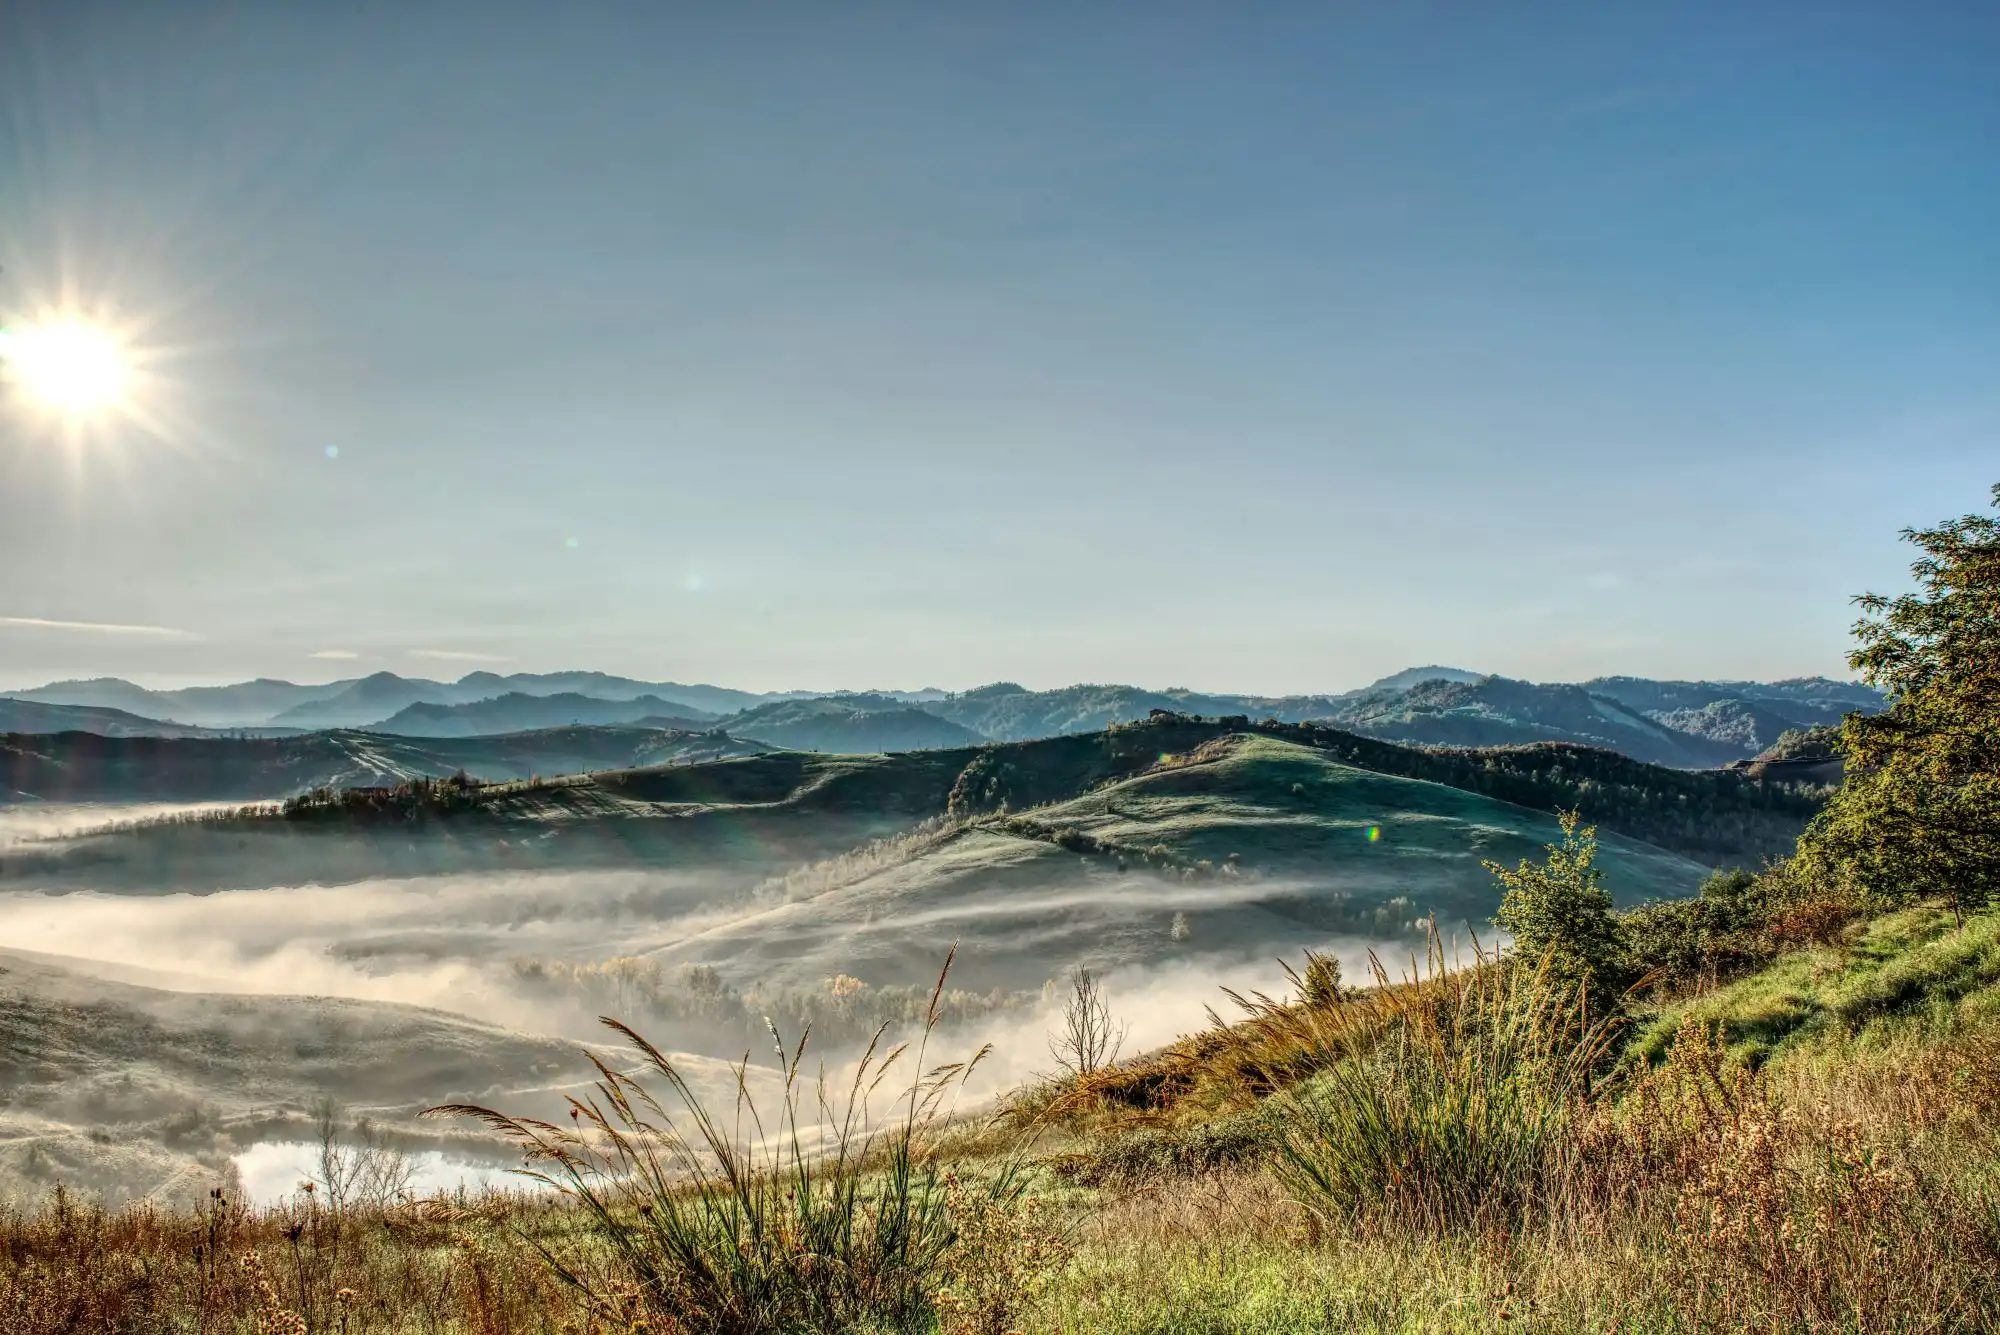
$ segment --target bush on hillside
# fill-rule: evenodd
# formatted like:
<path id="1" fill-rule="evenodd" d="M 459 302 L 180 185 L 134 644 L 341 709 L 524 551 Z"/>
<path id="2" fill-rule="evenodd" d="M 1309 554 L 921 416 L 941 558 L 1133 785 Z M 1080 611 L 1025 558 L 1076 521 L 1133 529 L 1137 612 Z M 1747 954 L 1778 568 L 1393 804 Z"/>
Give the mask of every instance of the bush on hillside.
<path id="1" fill-rule="evenodd" d="M 822 1065 L 817 1082 L 804 1077 L 805 1038 L 789 1049 L 773 1028 L 783 1085 L 773 1105 L 761 1109 L 745 1092 L 728 1119 L 705 1103 L 675 1061 L 624 1023 L 603 1021 L 630 1045 L 638 1061 L 617 1067 L 593 1053 L 599 1079 L 587 1095 L 571 1098 L 569 1128 L 468 1103 L 442 1106 L 430 1113 L 474 1118 L 521 1146 L 535 1167 L 527 1174 L 562 1194 L 573 1208 L 579 1237 L 566 1247 L 540 1249 L 555 1276 L 576 1293 L 592 1321 L 632 1330 L 667 1330 L 689 1335 L 834 1335 L 859 1330 L 906 1335 L 937 1330 L 938 1284 L 965 1229 L 1001 1248 L 1023 1184 L 1008 1166 L 978 1189 L 945 1177 L 934 1150 L 956 1095 L 986 1050 L 966 1061 L 932 1066 L 927 1055 L 951 963 L 948 956 L 918 1039 L 883 1051 L 879 1034 L 841 1089 Z M 893 1070 L 901 1081 L 889 1111 L 874 1104 L 873 1096 Z"/>
<path id="2" fill-rule="evenodd" d="M 1833 760 L 1839 756 L 1840 728 L 1830 725 L 1818 725 L 1813 727 L 1789 729 L 1782 731 L 1773 744 L 1756 758 L 1765 761 Z"/>
<path id="3" fill-rule="evenodd" d="M 1605 1013 L 1630 979 L 1624 940 L 1611 911 L 1612 899 L 1601 883 L 1602 873 L 1594 864 L 1597 847 L 1594 827 L 1579 828 L 1580 816 L 1573 811 L 1560 814 L 1561 841 L 1546 846 L 1546 859 L 1538 865 L 1524 859 L 1512 870 L 1491 861 L 1484 864 L 1506 889 L 1494 923 L 1514 936 L 1514 955 L 1532 968 L 1541 968 L 1556 985 L 1583 992 L 1592 1011 Z"/>
<path id="4" fill-rule="evenodd" d="M 1633 967 L 1668 987 L 1711 985 L 1768 961 L 1777 950 L 1769 929 L 1780 891 L 1773 877 L 1761 877 L 1737 867 L 1712 873 L 1696 897 L 1644 905 L 1620 917 L 1619 923 Z"/>
<path id="5" fill-rule="evenodd" d="M 1588 1018 L 1586 997 L 1550 972 L 1556 953 L 1545 952 L 1541 969 L 1484 956 L 1471 967 L 1398 988 L 1378 987 L 1366 1014 L 1335 1023 L 1335 1028 L 1387 1026 L 1373 1042 L 1349 1041 L 1324 1054 L 1318 1074 L 1272 1101 L 1278 1125 L 1275 1173 L 1299 1203 L 1328 1224 L 1433 1234 L 1474 1226 L 1510 1226 L 1539 1204 L 1557 1171 L 1575 1113 L 1608 1049 L 1611 1026 Z"/>

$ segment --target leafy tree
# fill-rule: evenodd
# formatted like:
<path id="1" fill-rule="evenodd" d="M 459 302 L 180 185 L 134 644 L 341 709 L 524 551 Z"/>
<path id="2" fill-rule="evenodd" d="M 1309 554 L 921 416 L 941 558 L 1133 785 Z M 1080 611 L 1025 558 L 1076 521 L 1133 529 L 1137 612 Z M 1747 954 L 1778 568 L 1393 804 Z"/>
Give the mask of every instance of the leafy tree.
<path id="1" fill-rule="evenodd" d="M 1506 889 L 1495 924 L 1513 935 L 1516 957 L 1546 969 L 1553 982 L 1587 990 L 1592 1010 L 1605 1010 L 1628 979 L 1625 943 L 1611 911 L 1611 897 L 1601 884 L 1602 873 L 1594 864 L 1597 848 L 1595 827 L 1580 827 L 1580 815 L 1573 811 L 1560 814 L 1561 840 L 1546 847 L 1546 858 L 1540 865 L 1523 859 L 1513 871 L 1491 861 L 1484 864 Z"/>
<path id="2" fill-rule="evenodd" d="M 1779 878 L 1774 874 L 1761 877 L 1740 868 L 1713 871 L 1696 897 L 1663 901 L 1640 906 L 1618 920 L 1634 966 L 1670 985 L 1719 982 L 1723 977 L 1743 972 L 1766 961 L 1776 951 L 1767 931 L 1773 915 L 1781 910 Z"/>
<path id="3" fill-rule="evenodd" d="M 1847 763 L 1844 786 L 1800 841 L 1800 869 L 1824 883 L 1849 886 L 1890 904 L 1942 895 L 1959 914 L 2000 897 L 2000 519 L 1975 514 L 1902 535 L 1924 554 L 1912 567 L 1918 589 L 1902 596 L 1862 595 L 1851 666 L 1888 694 L 1887 708 L 1877 716 L 1848 715 L 1839 742 Z M 2000 486 L 1994 487 L 1992 504 L 2000 509 Z"/>
<path id="4" fill-rule="evenodd" d="M 1339 1003 L 1343 995 L 1342 972 L 1337 959 L 1308 949 L 1306 953 L 1307 964 L 1302 977 L 1301 999 L 1307 1007 L 1320 1008 L 1329 1007 Z"/>

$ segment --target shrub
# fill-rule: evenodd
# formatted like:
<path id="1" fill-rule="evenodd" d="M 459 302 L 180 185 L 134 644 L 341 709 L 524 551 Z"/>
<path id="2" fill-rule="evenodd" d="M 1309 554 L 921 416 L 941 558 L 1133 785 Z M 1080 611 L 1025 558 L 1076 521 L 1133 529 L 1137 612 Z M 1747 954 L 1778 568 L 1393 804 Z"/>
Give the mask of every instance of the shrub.
<path id="1" fill-rule="evenodd" d="M 700 1335 L 930 1330 L 936 1277 L 955 1236 L 950 1203 L 926 1144 L 944 1119 L 946 1099 L 983 1057 L 926 1070 L 923 1057 L 947 975 L 940 973 L 923 1041 L 880 1054 L 872 1044 L 841 1097 L 835 1096 L 822 1069 L 809 1110 L 800 1073 L 806 1041 L 788 1049 L 773 1030 L 784 1080 L 776 1125 L 768 1134 L 740 1069 L 736 1125 L 726 1129 L 667 1056 L 623 1023 L 607 1019 L 667 1090 L 666 1104 L 640 1079 L 598 1059 L 594 1097 L 571 1100 L 572 1129 L 463 1104 L 431 1111 L 475 1117 L 519 1142 L 542 1167 L 532 1174 L 575 1201 L 585 1227 L 612 1260 L 612 1281 L 574 1255 L 542 1250 L 554 1272 L 583 1298 L 595 1317 Z M 898 1115 L 886 1128 L 875 1122 L 869 1098 L 906 1056 L 914 1063 L 897 1096 Z M 1001 1197 L 1019 1191 L 1012 1173 L 1002 1172 L 988 1190 Z"/>
<path id="2" fill-rule="evenodd" d="M 1630 977 L 1622 938 L 1611 912 L 1611 897 L 1601 884 L 1601 871 L 1593 864 L 1597 850 L 1594 827 L 1579 829 L 1579 814 L 1573 811 L 1560 815 L 1561 841 L 1546 847 L 1546 860 L 1539 865 L 1523 860 L 1511 871 L 1493 861 L 1484 864 L 1506 889 L 1494 922 L 1513 935 L 1515 954 L 1560 986 L 1581 990 L 1592 1009 L 1605 1011 Z"/>
<path id="3" fill-rule="evenodd" d="M 1338 960 L 1309 950 L 1306 956 L 1307 961 L 1302 978 L 1300 1000 L 1308 1007 L 1326 1007 L 1338 1004 L 1342 998 L 1342 976 Z"/>
<path id="4" fill-rule="evenodd" d="M 1311 1080 L 1277 1099 L 1279 1178 L 1299 1202 L 1327 1222 L 1380 1225 L 1429 1233 L 1522 1217 L 1559 1165 L 1575 1102 L 1589 1090 L 1592 1069 L 1608 1051 L 1609 1024 L 1587 1019 L 1582 996 L 1541 968 L 1481 956 L 1470 969 L 1447 973 L 1433 937 L 1433 977 L 1398 988 L 1380 985 L 1367 1004 L 1334 1012 L 1383 1009 L 1388 1026 L 1375 1042 L 1347 1044 Z"/>
<path id="5" fill-rule="evenodd" d="M 1116 1061 L 1130 1026 L 1119 1023 L 1110 1011 L 1100 979 L 1089 968 L 1079 965 L 1071 974 L 1058 1029 L 1050 1039 L 1049 1050 L 1060 1071 L 1074 1078 L 1087 1077 Z"/>
<path id="6" fill-rule="evenodd" d="M 972 1186 L 956 1174 L 947 1174 L 944 1187 L 946 1208 L 954 1228 L 953 1244 L 943 1257 L 936 1303 L 944 1335 L 1006 1335 L 1016 1327 L 1015 1319 L 1053 1279 L 1069 1258 L 1069 1246 L 1063 1230 L 1051 1218 L 1044 1199 Z"/>
<path id="7" fill-rule="evenodd" d="M 1710 985 L 1769 960 L 1775 949 L 1767 934 L 1774 888 L 1764 879 L 1738 868 L 1713 872 L 1695 897 L 1649 904 L 1625 914 L 1618 922 L 1633 966 L 1669 986 Z"/>

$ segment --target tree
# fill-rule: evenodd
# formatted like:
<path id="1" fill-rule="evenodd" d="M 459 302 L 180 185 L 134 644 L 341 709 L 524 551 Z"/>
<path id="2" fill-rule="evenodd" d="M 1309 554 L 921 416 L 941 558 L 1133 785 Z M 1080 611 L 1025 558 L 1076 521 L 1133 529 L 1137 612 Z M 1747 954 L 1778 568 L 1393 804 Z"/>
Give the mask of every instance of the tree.
<path id="1" fill-rule="evenodd" d="M 1306 953 L 1306 964 L 1301 981 L 1301 1002 L 1312 1008 L 1330 1007 L 1339 1003 L 1343 995 L 1341 967 L 1337 959 L 1308 949 Z"/>
<path id="2" fill-rule="evenodd" d="M 2000 519 L 1976 514 L 1901 535 L 1924 554 L 1911 567 L 1918 588 L 1903 596 L 1862 595 L 1850 665 L 1868 682 L 1887 691 L 1887 708 L 1876 715 L 1848 714 L 1839 743 L 1847 764 L 1843 787 L 1801 840 L 1798 868 L 1821 884 L 1849 887 L 1881 902 L 1897 903 L 1939 895 L 1959 914 L 2000 897 Z M 1993 505 L 2000 509 L 2000 486 L 1993 487 Z"/>
<path id="3" fill-rule="evenodd" d="M 1116 1061 L 1129 1027 L 1115 1021 L 1104 998 L 1102 984 L 1087 967 L 1080 965 L 1071 973 L 1069 993 L 1062 1010 L 1060 1027 L 1050 1041 L 1050 1052 L 1063 1072 L 1076 1077 L 1086 1076 Z"/>
<path id="4" fill-rule="evenodd" d="M 1580 828 L 1579 812 L 1560 813 L 1561 841 L 1546 846 L 1546 859 L 1538 865 L 1523 859 L 1513 871 L 1491 861 L 1484 864 L 1506 889 L 1494 924 L 1511 933 L 1516 957 L 1545 970 L 1559 985 L 1586 990 L 1592 1010 L 1603 1010 L 1629 978 L 1624 941 L 1611 911 L 1611 897 L 1601 884 L 1601 871 L 1593 864 L 1597 850 L 1595 826 Z"/>

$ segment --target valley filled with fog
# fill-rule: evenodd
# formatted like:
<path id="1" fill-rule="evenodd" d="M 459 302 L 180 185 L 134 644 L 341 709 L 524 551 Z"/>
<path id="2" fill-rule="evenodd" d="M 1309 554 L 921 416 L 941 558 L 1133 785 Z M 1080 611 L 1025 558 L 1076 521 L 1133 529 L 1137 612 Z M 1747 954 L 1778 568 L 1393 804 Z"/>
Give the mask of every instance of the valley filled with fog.
<path id="1" fill-rule="evenodd" d="M 860 755 L 764 751 L 547 778 L 409 777 L 392 786 L 318 788 L 266 803 L 11 802 L 0 818 L 0 1195 L 29 1200 L 59 1179 L 113 1198 L 184 1198 L 238 1178 L 251 1193 L 291 1189 L 316 1134 L 362 1137 L 428 1187 L 506 1170 L 514 1153 L 475 1122 L 422 1117 L 447 1102 L 554 1120 L 590 1085 L 593 1055 L 616 1066 L 633 1058 L 601 1018 L 622 1020 L 668 1053 L 697 1096 L 719 1108 L 776 1097 L 782 1043 L 837 1079 L 871 1046 L 930 1036 L 925 1062 L 986 1054 L 955 1096 L 968 1115 L 1054 1068 L 1049 1043 L 1079 967 L 1097 976 L 1126 1053 L 1153 1050 L 1203 1026 L 1229 990 L 1278 993 L 1310 949 L 1365 977 L 1371 954 L 1410 972 L 1433 927 L 1462 954 L 1490 930 L 1498 893 L 1488 867 L 1534 856 L 1559 834 L 1553 811 L 1576 806 L 1604 824 L 1599 858 L 1622 904 L 1689 893 L 1710 869 L 1793 837 L 1820 795 L 1745 772 L 1686 773 L 1574 747 L 1426 751 L 1327 727 L 1159 712 L 1144 720 L 1031 741 Z M 203 746 L 206 764 L 269 756 L 269 740 L 139 741 L 140 746 Z M 63 771 L 113 785 L 176 752 Z"/>
<path id="2" fill-rule="evenodd" d="M 491 871 L 195 891 L 69 879 L 60 890 L 0 887 L 0 977 L 13 1053 L 38 1052 L 11 1069 L 0 1117 L 0 1189 L 23 1199 L 59 1172 L 115 1197 L 181 1192 L 239 1173 L 252 1193 L 293 1190 L 303 1175 L 315 1106 L 327 1100 L 391 1133 L 433 1186 L 483 1179 L 513 1158 L 472 1131 L 416 1119 L 430 1104 L 468 1100 L 551 1118 L 590 1072 L 582 1045 L 612 1043 L 597 1017 L 621 1017 L 674 1053 L 700 1087 L 725 1104 L 735 1091 L 729 1062 L 749 1056 L 754 1087 L 775 1064 L 767 1019 L 792 1043 L 812 1024 L 809 1053 L 840 1068 L 886 1023 L 893 1038 L 916 1034 L 946 953 L 959 950 L 941 999 L 940 1054 L 993 1046 L 966 1106 L 1051 1066 L 1046 1044 L 1066 970 L 1086 960 L 1102 970 L 1131 1051 L 1158 1045 L 1199 1026 L 1222 985 L 1271 988 L 1283 979 L 1270 954 L 1309 945 L 1340 950 L 1350 971 L 1362 969 L 1370 941 L 1308 933 L 1260 906 L 1297 890 L 1287 882 L 1197 888 L 1172 875 L 1094 870 L 1043 845 L 1019 840 L 1013 858 L 974 855 L 972 867 L 903 871 L 903 883 L 800 895 L 798 867 L 735 864 L 702 870 Z M 9 845 L 42 848 L 101 826 L 184 814 L 176 808 L 102 806 L 0 810 Z M 907 899 L 968 878 L 977 885 L 920 908 Z M 256 878 L 248 865 L 228 879 L 238 887 Z"/>

